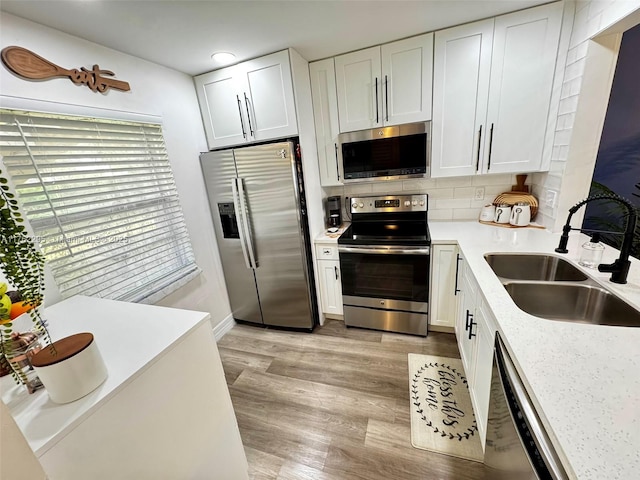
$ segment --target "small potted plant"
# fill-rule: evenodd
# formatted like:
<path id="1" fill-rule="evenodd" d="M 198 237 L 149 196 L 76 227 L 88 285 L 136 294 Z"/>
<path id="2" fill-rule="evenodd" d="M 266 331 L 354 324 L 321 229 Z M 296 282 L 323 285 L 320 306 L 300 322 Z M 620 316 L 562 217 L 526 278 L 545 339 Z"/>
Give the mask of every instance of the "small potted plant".
<path id="1" fill-rule="evenodd" d="M 65 337 L 52 343 L 47 327 L 41 316 L 39 308 L 43 300 L 45 285 L 44 269 L 45 259 L 33 240 L 27 233 L 17 199 L 9 185 L 9 181 L 0 169 L 0 268 L 9 282 L 16 288 L 24 309 L 28 311 L 34 324 L 32 331 L 38 338 L 36 343 L 14 335 L 10 312 L 7 308 L 12 302 L 2 304 L 2 296 L 0 296 L 0 354 L 12 368 L 14 379 L 25 386 L 30 393 L 43 386 L 47 389 L 50 399 L 56 403 L 68 403 L 82 397 L 95 389 L 107 379 L 108 372 L 92 334 L 84 332 Z"/>
<path id="2" fill-rule="evenodd" d="M 22 301 L 21 308 L 29 314 L 34 325 L 33 334 L 20 337 L 13 329 L 13 320 L 16 316 L 11 314 L 12 301 L 6 293 L 6 284 L 0 284 L 0 359 L 11 368 L 13 377 L 19 383 L 25 385 L 30 394 L 42 386 L 32 369 L 27 357 L 29 347 L 37 334 L 40 344 L 49 345 L 54 350 L 49 333 L 37 307 L 41 305 L 44 293 L 44 256 L 37 248 L 34 241 L 27 233 L 17 199 L 9 186 L 9 182 L 0 169 L 0 268 L 6 279 L 17 291 L 15 299 Z M 30 353 L 36 353 L 32 348 Z"/>

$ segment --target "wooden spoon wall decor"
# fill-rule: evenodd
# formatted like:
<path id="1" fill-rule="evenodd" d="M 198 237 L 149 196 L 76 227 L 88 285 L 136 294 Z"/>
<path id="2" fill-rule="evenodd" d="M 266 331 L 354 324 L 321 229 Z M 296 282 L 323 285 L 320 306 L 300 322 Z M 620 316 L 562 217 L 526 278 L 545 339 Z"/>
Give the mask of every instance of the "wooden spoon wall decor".
<path id="1" fill-rule="evenodd" d="M 111 78 L 105 77 L 103 75 L 115 76 L 114 72 L 107 70 L 101 70 L 95 63 L 91 71 L 85 68 L 68 70 L 59 66 L 24 48 L 16 46 L 8 46 L 1 51 L 1 58 L 6 67 L 15 74 L 24 78 L 35 80 L 45 80 L 60 77 L 69 77 L 75 84 L 85 84 L 94 92 L 104 92 L 111 88 L 126 91 L 130 90 L 129 83 Z"/>

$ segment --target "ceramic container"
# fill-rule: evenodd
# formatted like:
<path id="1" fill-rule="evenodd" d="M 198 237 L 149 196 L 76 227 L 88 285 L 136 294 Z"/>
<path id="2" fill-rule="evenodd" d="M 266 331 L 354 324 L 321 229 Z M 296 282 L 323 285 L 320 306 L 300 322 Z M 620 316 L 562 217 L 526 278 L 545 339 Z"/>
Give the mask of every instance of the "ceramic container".
<path id="1" fill-rule="evenodd" d="M 495 207 L 493 204 L 489 204 L 482 207 L 479 219 L 482 221 L 487 221 L 489 222 L 494 221 L 495 215 Z"/>
<path id="2" fill-rule="evenodd" d="M 523 227 L 529 225 L 531 218 L 531 212 L 530 205 L 524 202 L 518 202 L 513 206 L 509 222 L 511 225 Z"/>
<path id="3" fill-rule="evenodd" d="M 495 215 L 494 220 L 496 223 L 507 224 L 510 222 L 511 208 L 510 204 L 499 204 L 495 210 Z"/>
<path id="4" fill-rule="evenodd" d="M 50 347 L 45 347 L 32 358 L 32 364 L 53 402 L 61 404 L 74 401 L 86 395 L 95 389 L 106 380 L 108 374 L 106 367 L 92 334 L 88 333 L 80 333 L 62 339 L 53 343 L 56 353 L 52 355 Z"/>

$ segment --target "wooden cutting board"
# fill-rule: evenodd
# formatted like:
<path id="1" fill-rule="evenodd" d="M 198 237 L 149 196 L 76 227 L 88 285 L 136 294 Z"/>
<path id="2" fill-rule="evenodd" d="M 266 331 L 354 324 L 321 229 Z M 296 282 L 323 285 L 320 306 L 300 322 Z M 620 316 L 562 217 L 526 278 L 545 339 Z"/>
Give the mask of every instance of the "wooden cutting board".
<path id="1" fill-rule="evenodd" d="M 545 229 L 545 227 L 541 225 L 530 223 L 529 225 L 525 226 L 516 226 L 509 223 L 504 224 L 491 221 L 485 221 L 479 220 L 479 222 L 483 224 L 506 228 L 530 228 Z"/>

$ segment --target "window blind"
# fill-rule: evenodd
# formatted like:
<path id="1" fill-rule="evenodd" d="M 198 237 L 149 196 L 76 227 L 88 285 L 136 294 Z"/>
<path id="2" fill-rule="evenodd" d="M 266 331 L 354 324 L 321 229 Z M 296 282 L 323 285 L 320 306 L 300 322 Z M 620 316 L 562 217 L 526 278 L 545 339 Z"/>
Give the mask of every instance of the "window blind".
<path id="1" fill-rule="evenodd" d="M 184 220 L 160 125 L 12 110 L 0 110 L 0 154 L 19 196 L 21 207 L 27 217 L 63 297 L 80 294 L 120 300 L 149 303 L 156 301 L 184 284 L 199 273 Z"/>

